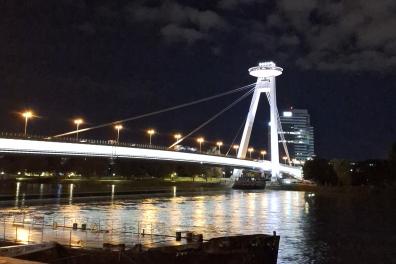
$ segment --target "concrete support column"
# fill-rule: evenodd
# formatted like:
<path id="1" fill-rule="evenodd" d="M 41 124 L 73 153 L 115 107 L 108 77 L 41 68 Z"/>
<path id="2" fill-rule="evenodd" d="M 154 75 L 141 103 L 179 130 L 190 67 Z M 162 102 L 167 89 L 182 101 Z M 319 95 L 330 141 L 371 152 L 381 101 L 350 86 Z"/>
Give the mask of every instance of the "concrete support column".
<path id="1" fill-rule="evenodd" d="M 272 176 L 271 180 L 274 181 L 278 176 L 279 178 L 279 154 L 278 131 L 278 118 L 277 114 L 276 91 L 276 82 L 275 77 L 269 77 L 270 81 L 270 123 L 271 145 L 271 154 L 272 172 Z"/>

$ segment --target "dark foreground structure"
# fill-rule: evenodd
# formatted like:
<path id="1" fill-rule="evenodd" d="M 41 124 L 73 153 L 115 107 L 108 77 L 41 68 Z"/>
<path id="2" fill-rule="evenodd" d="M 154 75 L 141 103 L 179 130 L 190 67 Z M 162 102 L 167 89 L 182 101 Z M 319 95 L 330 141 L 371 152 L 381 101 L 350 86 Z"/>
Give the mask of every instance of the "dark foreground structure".
<path id="1" fill-rule="evenodd" d="M 139 244 L 130 249 L 125 249 L 125 245 L 104 245 L 104 249 L 78 249 L 65 247 L 58 245 L 50 250 L 42 251 L 18 257 L 24 260 L 37 261 L 43 263 L 50 263 L 77 264 L 84 263 L 89 264 L 114 263 L 136 263 L 149 264 L 153 263 L 170 264 L 199 264 L 203 263 L 244 264 L 276 264 L 280 237 L 275 234 L 273 236 L 260 234 L 255 235 L 237 236 L 214 238 L 204 242 L 199 241 L 177 246 L 165 246 L 153 248 L 144 248 Z"/>

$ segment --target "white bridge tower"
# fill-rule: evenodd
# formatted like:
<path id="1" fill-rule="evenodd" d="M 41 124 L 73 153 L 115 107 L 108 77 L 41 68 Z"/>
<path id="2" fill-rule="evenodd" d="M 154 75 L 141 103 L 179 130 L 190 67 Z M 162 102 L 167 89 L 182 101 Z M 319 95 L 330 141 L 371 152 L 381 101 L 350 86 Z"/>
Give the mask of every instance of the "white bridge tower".
<path id="1" fill-rule="evenodd" d="M 270 127 L 271 149 L 272 177 L 274 181 L 279 175 L 279 156 L 278 133 L 278 113 L 276 99 L 276 84 L 275 77 L 281 75 L 283 70 L 282 68 L 276 66 L 275 62 L 269 61 L 271 62 L 262 62 L 258 65 L 249 69 L 249 74 L 257 78 L 257 80 L 250 107 L 237 155 L 238 158 L 245 158 L 247 151 L 254 121 L 259 101 L 261 93 L 266 93 L 270 106 Z M 235 169 L 232 177 L 236 178 L 240 176 L 241 170 Z"/>

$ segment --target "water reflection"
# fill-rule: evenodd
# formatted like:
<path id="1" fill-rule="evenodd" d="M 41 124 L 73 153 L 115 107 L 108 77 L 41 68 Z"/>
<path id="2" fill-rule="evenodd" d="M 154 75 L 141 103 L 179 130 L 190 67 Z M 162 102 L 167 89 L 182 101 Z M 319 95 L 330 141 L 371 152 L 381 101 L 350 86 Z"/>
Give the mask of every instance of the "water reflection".
<path id="1" fill-rule="evenodd" d="M 15 206 L 18 206 L 19 202 L 20 185 L 20 182 L 17 182 L 16 185 L 15 201 Z"/>
<path id="2" fill-rule="evenodd" d="M 387 258 L 396 244 L 394 219 L 396 219 L 393 200 L 388 198 L 381 200 L 369 198 L 349 199 L 340 199 L 315 196 L 311 193 L 267 190 L 254 192 L 232 191 L 225 193 L 210 195 L 177 196 L 174 189 L 169 190 L 169 197 L 121 200 L 115 196 L 116 186 L 111 186 L 111 198 L 107 196 L 106 201 L 78 202 L 67 204 L 57 204 L 30 207 L 26 209 L 34 214 L 45 215 L 51 221 L 65 222 L 67 226 L 71 226 L 73 222 L 98 224 L 103 229 L 122 229 L 137 230 L 138 225 L 148 233 L 153 232 L 162 233 L 166 231 L 173 232 L 177 230 L 190 230 L 204 234 L 205 239 L 218 236 L 239 234 L 270 233 L 275 231 L 281 236 L 278 263 L 349 263 L 361 259 L 363 255 L 376 256 L 365 263 L 392 263 L 393 258 Z M 26 191 L 25 185 L 18 184 L 8 189 L 15 197 L 15 204 L 23 203 L 23 195 Z M 64 188 L 63 198 L 71 198 L 82 189 L 80 185 L 69 185 Z M 59 198 L 62 191 L 62 185 L 54 185 L 43 189 L 43 193 L 51 189 Z M 22 230 L 17 239 L 23 241 L 28 239 Z M 74 232 L 72 240 L 78 240 L 82 232 Z M 124 237 L 115 235 L 111 240 L 121 242 Z M 12 208 L 2 208 L 2 212 L 16 211 Z M 103 190 L 109 195 L 110 188 L 107 184 Z M 375 246 L 372 241 L 381 241 L 380 246 Z M 118 184 L 117 192 L 124 187 Z"/>
<path id="3" fill-rule="evenodd" d="M 115 186 L 113 183 L 111 186 L 111 198 L 112 204 L 114 201 L 115 190 Z"/>
<path id="4" fill-rule="evenodd" d="M 43 198 L 44 184 L 40 184 L 40 185 L 39 189 L 40 187 L 39 192 L 39 198 L 42 199 Z"/>
<path id="5" fill-rule="evenodd" d="M 66 205 L 59 204 L 42 206 L 37 206 L 33 209 L 35 213 L 50 215 L 60 223 L 64 222 L 69 227 L 75 222 L 82 223 L 95 223 L 103 229 L 122 229 L 127 228 L 137 230 L 139 224 L 140 231 L 145 228 L 145 233 L 161 233 L 167 230 L 190 230 L 205 234 L 205 238 L 227 235 L 277 232 L 281 237 L 279 256 L 281 260 L 277 263 L 307 263 L 316 253 L 311 249 L 314 243 L 316 250 L 323 250 L 327 248 L 315 246 L 316 241 L 311 241 L 313 236 L 312 232 L 316 232 L 312 225 L 311 203 L 303 192 L 274 191 L 250 192 L 234 191 L 224 194 L 201 196 L 183 196 L 163 198 L 155 198 L 135 200 L 114 200 L 115 186 L 111 186 L 112 200 L 100 203 L 96 202 L 78 203 L 74 202 Z M 75 186 L 71 184 L 68 189 L 70 201 L 72 201 Z M 115 242 L 122 242 L 122 237 L 115 235 L 110 239 Z M 80 231 L 72 234 L 74 240 L 78 240 Z M 26 235 L 21 233 L 17 238 L 25 241 Z M 60 191 L 62 187 L 58 185 L 56 190 Z"/>
<path id="6" fill-rule="evenodd" d="M 62 184 L 57 184 L 56 198 L 59 200 L 61 198 L 62 192 Z"/>
<path id="7" fill-rule="evenodd" d="M 205 196 L 198 196 L 200 197 L 195 197 L 195 200 L 193 204 L 192 203 L 193 208 L 191 218 L 192 216 L 192 222 L 191 226 L 198 227 L 203 227 L 205 226 L 207 217 L 206 218 L 208 210 L 213 210 L 213 209 L 210 202 L 205 203 Z"/>
<path id="8" fill-rule="evenodd" d="M 73 198 L 73 194 L 74 184 L 72 183 L 70 184 L 69 185 L 69 204 L 72 204 Z"/>

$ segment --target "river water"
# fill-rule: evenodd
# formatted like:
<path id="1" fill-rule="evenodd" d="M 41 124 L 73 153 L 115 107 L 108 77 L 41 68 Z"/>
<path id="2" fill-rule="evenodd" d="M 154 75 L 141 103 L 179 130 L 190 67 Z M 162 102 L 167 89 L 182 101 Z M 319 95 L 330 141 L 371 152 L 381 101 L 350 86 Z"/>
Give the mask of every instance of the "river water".
<path id="1" fill-rule="evenodd" d="M 112 195 L 105 200 L 95 201 L 76 202 L 71 199 L 65 203 L 53 203 L 42 205 L 33 204 L 25 207 L 26 211 L 61 217 L 100 219 L 116 219 L 121 223 L 165 223 L 167 227 L 174 228 L 182 226 L 204 234 L 205 238 L 228 235 L 243 234 L 265 233 L 270 234 L 274 231 L 281 236 L 278 263 L 396 263 L 396 213 L 394 202 L 380 195 L 376 195 L 360 197 L 345 195 L 341 197 L 336 196 L 323 196 L 308 192 L 269 190 L 257 191 L 247 191 L 229 190 L 213 193 L 178 194 L 177 189 L 170 189 L 169 194 L 162 197 L 117 199 L 117 195 Z M 2 207 L 2 212 L 15 211 L 15 206 Z M 18 201 L 17 208 L 22 204 Z"/>

